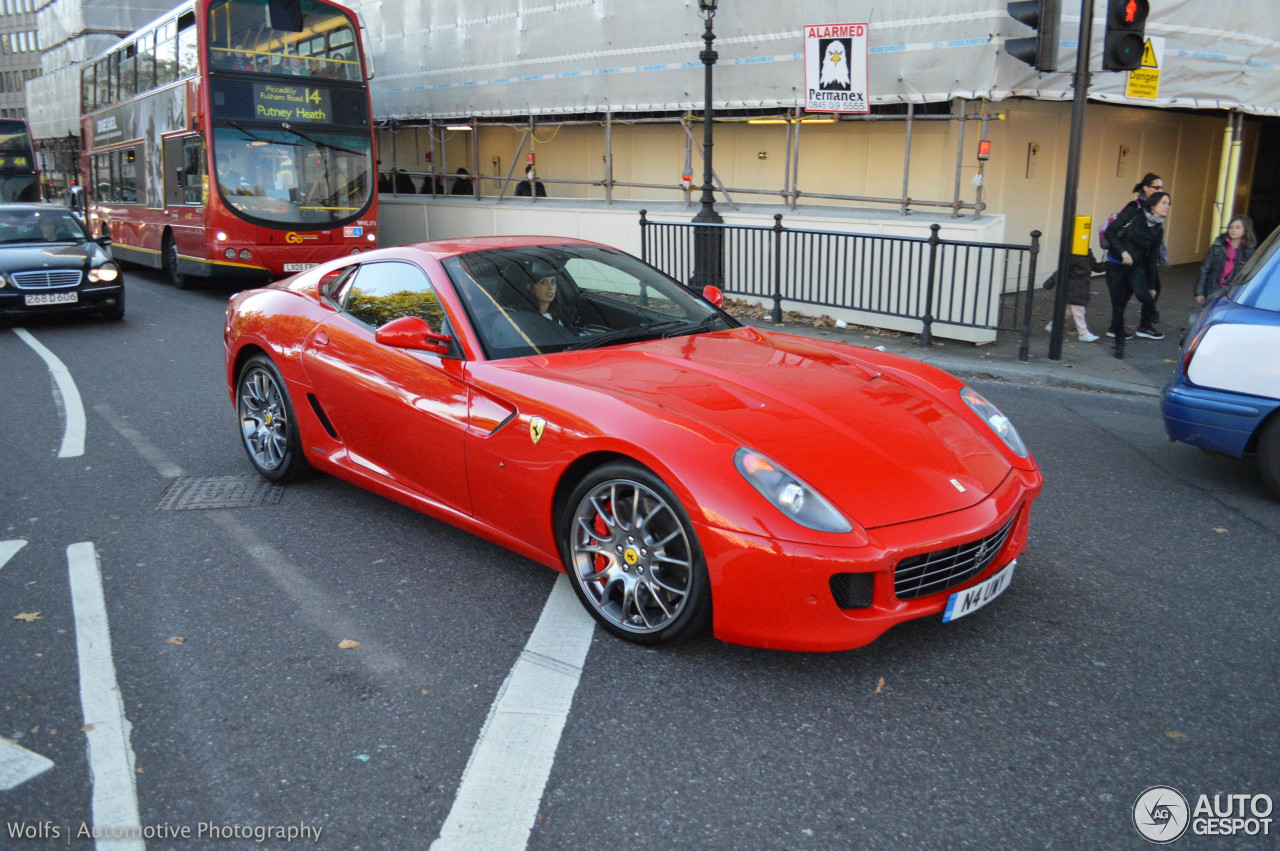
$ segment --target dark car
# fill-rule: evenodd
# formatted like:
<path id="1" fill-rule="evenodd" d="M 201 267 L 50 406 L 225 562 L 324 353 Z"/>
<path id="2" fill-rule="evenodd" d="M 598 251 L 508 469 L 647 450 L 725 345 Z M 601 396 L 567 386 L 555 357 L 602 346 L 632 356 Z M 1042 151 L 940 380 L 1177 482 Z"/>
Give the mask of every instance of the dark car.
<path id="1" fill-rule="evenodd" d="M 121 270 L 109 255 L 110 239 L 105 236 L 94 240 L 68 207 L 51 203 L 0 205 L 0 317 L 41 313 L 97 312 L 109 319 L 123 319 L 125 296 Z"/>

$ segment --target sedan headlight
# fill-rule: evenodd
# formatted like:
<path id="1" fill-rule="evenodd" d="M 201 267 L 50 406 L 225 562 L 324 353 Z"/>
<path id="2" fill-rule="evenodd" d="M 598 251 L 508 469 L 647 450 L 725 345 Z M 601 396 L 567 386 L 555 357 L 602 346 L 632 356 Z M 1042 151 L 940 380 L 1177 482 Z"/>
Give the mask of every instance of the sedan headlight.
<path id="1" fill-rule="evenodd" d="M 992 404 L 976 391 L 965 386 L 960 392 L 961 397 L 965 402 L 1018 457 L 1028 458 L 1029 452 L 1012 423 Z"/>
<path id="2" fill-rule="evenodd" d="M 748 482 L 785 515 L 805 527 L 819 531 L 843 533 L 852 531 L 852 524 L 829 502 L 809 485 L 761 454 L 745 447 L 740 447 L 734 455 L 735 466 Z"/>
<path id="3" fill-rule="evenodd" d="M 92 283 L 107 282 L 115 281 L 120 276 L 120 270 L 118 266 L 113 263 L 108 262 L 98 267 L 90 269 L 88 273 L 88 281 Z"/>

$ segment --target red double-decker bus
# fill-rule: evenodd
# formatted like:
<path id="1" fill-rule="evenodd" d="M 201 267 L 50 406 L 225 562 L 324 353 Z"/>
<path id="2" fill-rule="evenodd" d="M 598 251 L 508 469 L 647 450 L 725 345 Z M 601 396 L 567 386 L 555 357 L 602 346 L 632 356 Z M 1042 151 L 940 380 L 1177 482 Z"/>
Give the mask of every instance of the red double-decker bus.
<path id="1" fill-rule="evenodd" d="M 28 202 L 41 200 L 40 180 L 28 125 L 24 119 L 0 118 L 0 202 Z"/>
<path id="2" fill-rule="evenodd" d="M 111 235 L 114 258 L 160 269 L 178 286 L 187 286 L 196 278 L 217 276 L 255 282 L 291 274 L 336 257 L 376 248 L 377 205 L 374 137 L 359 26 L 352 11 L 326 0 L 194 0 L 171 11 L 85 64 L 82 74 L 83 170 L 90 228 Z"/>

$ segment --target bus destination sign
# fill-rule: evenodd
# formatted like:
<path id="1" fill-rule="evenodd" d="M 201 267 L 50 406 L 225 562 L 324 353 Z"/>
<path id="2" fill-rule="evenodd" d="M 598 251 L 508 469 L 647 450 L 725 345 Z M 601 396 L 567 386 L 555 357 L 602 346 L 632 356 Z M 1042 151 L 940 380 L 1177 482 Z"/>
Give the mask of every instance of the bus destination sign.
<path id="1" fill-rule="evenodd" d="M 317 88 L 276 83 L 254 84 L 254 118 L 262 120 L 329 123 L 333 121 L 329 91 Z"/>

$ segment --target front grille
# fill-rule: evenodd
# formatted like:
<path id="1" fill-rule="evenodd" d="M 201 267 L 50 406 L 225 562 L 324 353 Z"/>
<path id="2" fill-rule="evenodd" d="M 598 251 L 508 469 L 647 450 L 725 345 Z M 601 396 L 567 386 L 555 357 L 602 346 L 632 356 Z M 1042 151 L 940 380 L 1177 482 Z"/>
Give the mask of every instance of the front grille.
<path id="1" fill-rule="evenodd" d="M 895 595 L 900 599 L 915 599 L 956 587 L 987 568 L 1003 548 L 1016 519 L 1016 515 L 999 531 L 982 539 L 961 545 L 905 559 L 898 563 L 894 576 Z"/>
<path id="2" fill-rule="evenodd" d="M 52 271 L 37 271 L 15 272 L 10 275 L 15 286 L 20 289 L 40 289 L 75 286 L 80 283 L 81 275 L 81 270 L 54 270 Z"/>

